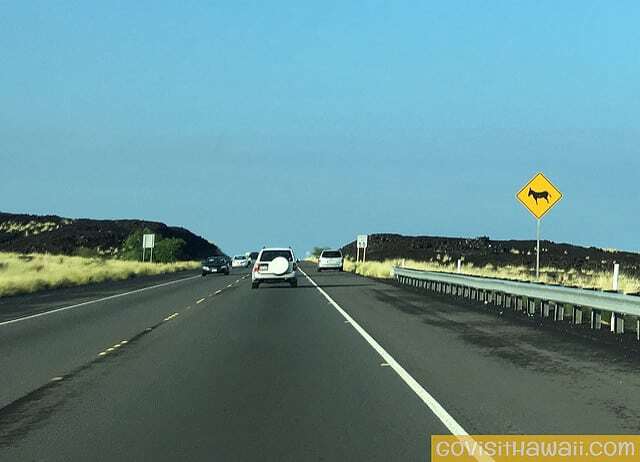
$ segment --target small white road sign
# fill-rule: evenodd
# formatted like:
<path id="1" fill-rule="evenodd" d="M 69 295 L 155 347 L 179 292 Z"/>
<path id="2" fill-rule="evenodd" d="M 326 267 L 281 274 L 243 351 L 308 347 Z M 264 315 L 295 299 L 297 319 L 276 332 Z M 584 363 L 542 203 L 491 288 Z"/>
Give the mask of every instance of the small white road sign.
<path id="1" fill-rule="evenodd" d="M 150 249 L 154 248 L 155 242 L 155 234 L 144 234 L 143 237 L 143 249 Z"/>

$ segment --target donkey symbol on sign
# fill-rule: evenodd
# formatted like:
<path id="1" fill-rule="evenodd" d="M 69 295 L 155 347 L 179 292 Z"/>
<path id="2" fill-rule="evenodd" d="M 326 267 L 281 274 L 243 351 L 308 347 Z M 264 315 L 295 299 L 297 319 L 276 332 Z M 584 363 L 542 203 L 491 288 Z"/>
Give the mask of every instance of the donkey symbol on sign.
<path id="1" fill-rule="evenodd" d="M 535 191 L 529 187 L 528 196 L 533 198 L 535 200 L 536 204 L 538 203 L 538 199 L 544 199 L 548 204 L 549 200 L 549 197 L 551 197 L 551 194 L 547 191 Z"/>

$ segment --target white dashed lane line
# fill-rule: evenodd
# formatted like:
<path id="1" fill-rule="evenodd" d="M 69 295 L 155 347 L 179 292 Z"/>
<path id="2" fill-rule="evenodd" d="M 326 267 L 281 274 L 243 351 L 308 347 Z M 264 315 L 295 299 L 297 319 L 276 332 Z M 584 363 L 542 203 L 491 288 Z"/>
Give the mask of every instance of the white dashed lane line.
<path id="1" fill-rule="evenodd" d="M 105 356 L 111 352 L 127 344 L 129 342 L 126 340 L 122 340 L 122 341 L 114 345 L 99 353 L 98 356 Z"/>

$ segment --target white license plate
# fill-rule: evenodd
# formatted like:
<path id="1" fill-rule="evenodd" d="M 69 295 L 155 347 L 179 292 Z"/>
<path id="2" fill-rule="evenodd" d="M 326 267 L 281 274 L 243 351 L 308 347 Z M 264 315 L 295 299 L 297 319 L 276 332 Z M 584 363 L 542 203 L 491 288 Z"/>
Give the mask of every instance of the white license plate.
<path id="1" fill-rule="evenodd" d="M 212 268 L 211 271 L 213 272 L 217 272 L 217 268 Z"/>

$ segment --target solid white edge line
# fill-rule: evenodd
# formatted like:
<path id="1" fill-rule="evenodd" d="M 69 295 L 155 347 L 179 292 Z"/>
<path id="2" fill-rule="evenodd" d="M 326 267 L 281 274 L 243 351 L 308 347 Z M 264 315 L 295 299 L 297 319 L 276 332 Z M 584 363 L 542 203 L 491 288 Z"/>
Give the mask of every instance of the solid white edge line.
<path id="1" fill-rule="evenodd" d="M 300 269 L 302 273 L 311 283 L 328 301 L 353 327 L 414 392 L 429 408 L 435 415 L 447 428 L 453 435 L 460 436 L 468 436 L 468 434 L 464 429 L 444 408 L 433 396 L 429 393 L 370 335 L 347 313 L 320 287 L 305 272 Z"/>
<path id="2" fill-rule="evenodd" d="M 36 318 L 45 316 L 64 311 L 92 304 L 114 299 L 125 296 L 173 284 L 202 277 L 200 276 L 193 276 L 190 277 L 179 279 L 172 281 L 127 292 L 113 295 L 106 297 L 60 308 L 36 314 L 18 318 L 2 322 L 0 322 L 0 326 L 2 326 L 20 322 Z"/>
<path id="3" fill-rule="evenodd" d="M 326 299 L 355 329 L 385 361 L 423 402 L 432 412 L 458 440 L 472 442 L 476 441 L 464 429 L 444 408 L 433 396 L 429 393 L 372 337 L 347 313 L 312 279 L 302 269 L 298 268 L 302 273 L 311 283 Z M 474 454 L 471 456 L 480 462 L 495 462 L 493 458 L 483 454 Z"/>

